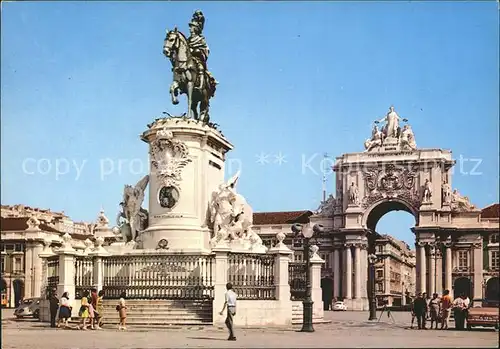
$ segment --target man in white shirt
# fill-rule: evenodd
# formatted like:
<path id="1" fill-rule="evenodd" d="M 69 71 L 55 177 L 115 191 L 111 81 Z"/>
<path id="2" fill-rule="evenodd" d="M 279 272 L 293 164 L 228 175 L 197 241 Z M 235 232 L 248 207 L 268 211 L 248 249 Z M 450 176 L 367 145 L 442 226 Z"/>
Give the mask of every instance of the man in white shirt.
<path id="1" fill-rule="evenodd" d="M 232 290 L 233 287 L 231 283 L 227 283 L 226 286 L 227 291 L 225 294 L 225 300 L 223 308 L 220 313 L 222 316 L 227 306 L 227 315 L 225 323 L 229 331 L 229 336 L 228 340 L 235 341 L 236 337 L 234 336 L 233 323 L 233 318 L 236 313 L 236 301 L 237 297 L 236 293 Z"/>

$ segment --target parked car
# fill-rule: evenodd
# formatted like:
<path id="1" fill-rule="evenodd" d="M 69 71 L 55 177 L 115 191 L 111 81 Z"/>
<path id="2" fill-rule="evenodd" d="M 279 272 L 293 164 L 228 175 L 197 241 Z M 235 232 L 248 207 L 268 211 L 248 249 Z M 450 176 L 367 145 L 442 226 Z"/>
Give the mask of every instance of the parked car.
<path id="1" fill-rule="evenodd" d="M 334 303 L 333 308 L 334 311 L 346 311 L 347 309 L 347 307 L 344 302 L 340 301 L 338 301 Z"/>
<path id="2" fill-rule="evenodd" d="M 39 318 L 40 312 L 40 304 L 41 298 L 29 298 L 31 299 L 26 299 L 22 301 L 18 308 L 15 309 L 14 314 L 17 318 L 29 317 L 38 318 Z"/>
<path id="3" fill-rule="evenodd" d="M 470 330 L 475 326 L 490 327 L 499 328 L 499 307 L 498 302 L 485 300 L 481 299 L 474 299 L 472 303 L 473 305 L 469 308 L 467 318 L 467 329 Z"/>

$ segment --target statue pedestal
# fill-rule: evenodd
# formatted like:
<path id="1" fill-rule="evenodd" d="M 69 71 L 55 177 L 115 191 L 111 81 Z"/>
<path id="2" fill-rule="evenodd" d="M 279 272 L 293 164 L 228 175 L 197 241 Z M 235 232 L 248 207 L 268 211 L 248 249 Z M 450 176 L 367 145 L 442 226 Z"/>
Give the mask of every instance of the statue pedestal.
<path id="1" fill-rule="evenodd" d="M 160 245 L 173 252 L 193 251 L 204 251 L 209 249 L 210 231 L 207 225 L 209 216 L 208 205 L 212 198 L 212 194 L 224 180 L 225 154 L 233 148 L 232 144 L 218 131 L 195 120 L 180 118 L 166 118 L 156 120 L 142 136 L 142 140 L 149 144 L 150 150 L 149 214 L 149 227 L 141 234 L 140 241 L 142 249 L 156 249 Z"/>
<path id="2" fill-rule="evenodd" d="M 384 151 L 395 151 L 399 149 L 399 142 L 397 138 L 390 137 L 386 137 L 388 138 L 384 139 L 383 144 Z"/>

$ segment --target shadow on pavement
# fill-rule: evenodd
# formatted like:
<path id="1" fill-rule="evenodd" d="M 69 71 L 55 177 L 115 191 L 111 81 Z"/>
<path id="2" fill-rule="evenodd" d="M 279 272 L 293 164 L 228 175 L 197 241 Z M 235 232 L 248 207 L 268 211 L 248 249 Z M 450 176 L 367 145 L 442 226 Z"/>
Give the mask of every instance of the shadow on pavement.
<path id="1" fill-rule="evenodd" d="M 187 337 L 188 339 L 192 339 L 209 340 L 226 341 L 228 340 L 226 339 L 221 338 L 207 337 Z"/>

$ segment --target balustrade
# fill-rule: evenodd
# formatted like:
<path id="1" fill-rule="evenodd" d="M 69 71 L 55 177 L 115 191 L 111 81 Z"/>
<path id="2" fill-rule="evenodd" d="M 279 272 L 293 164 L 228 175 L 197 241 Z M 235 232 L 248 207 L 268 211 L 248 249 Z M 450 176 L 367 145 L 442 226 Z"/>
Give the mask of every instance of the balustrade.
<path id="1" fill-rule="evenodd" d="M 75 260 L 75 299 L 81 299 L 81 298 L 86 290 L 89 291 L 93 288 L 93 262 L 92 257 L 86 256 L 77 256 Z"/>
<path id="2" fill-rule="evenodd" d="M 213 299 L 215 259 L 213 255 L 159 255 L 127 256 L 113 256 L 103 258 L 104 268 L 103 288 L 106 293 L 106 299 L 118 299 L 121 293 L 125 292 L 128 299 Z"/>
<path id="3" fill-rule="evenodd" d="M 50 294 L 51 290 L 56 289 L 59 282 L 59 256 L 55 255 L 57 256 L 48 257 L 46 267 L 47 265 L 47 270 L 46 275 L 47 279 L 46 286 L 46 295 Z"/>
<path id="4" fill-rule="evenodd" d="M 290 291 L 291 295 L 291 300 L 304 300 L 306 292 L 307 287 L 306 274 L 306 264 L 303 262 L 290 262 L 288 266 L 289 278 Z"/>
<path id="5" fill-rule="evenodd" d="M 247 300 L 253 299 L 264 300 L 276 300 L 276 288 L 274 280 L 275 260 L 274 255 L 241 253 L 228 253 L 228 271 L 227 280 L 232 284 L 235 291 L 238 295 L 238 299 Z"/>

